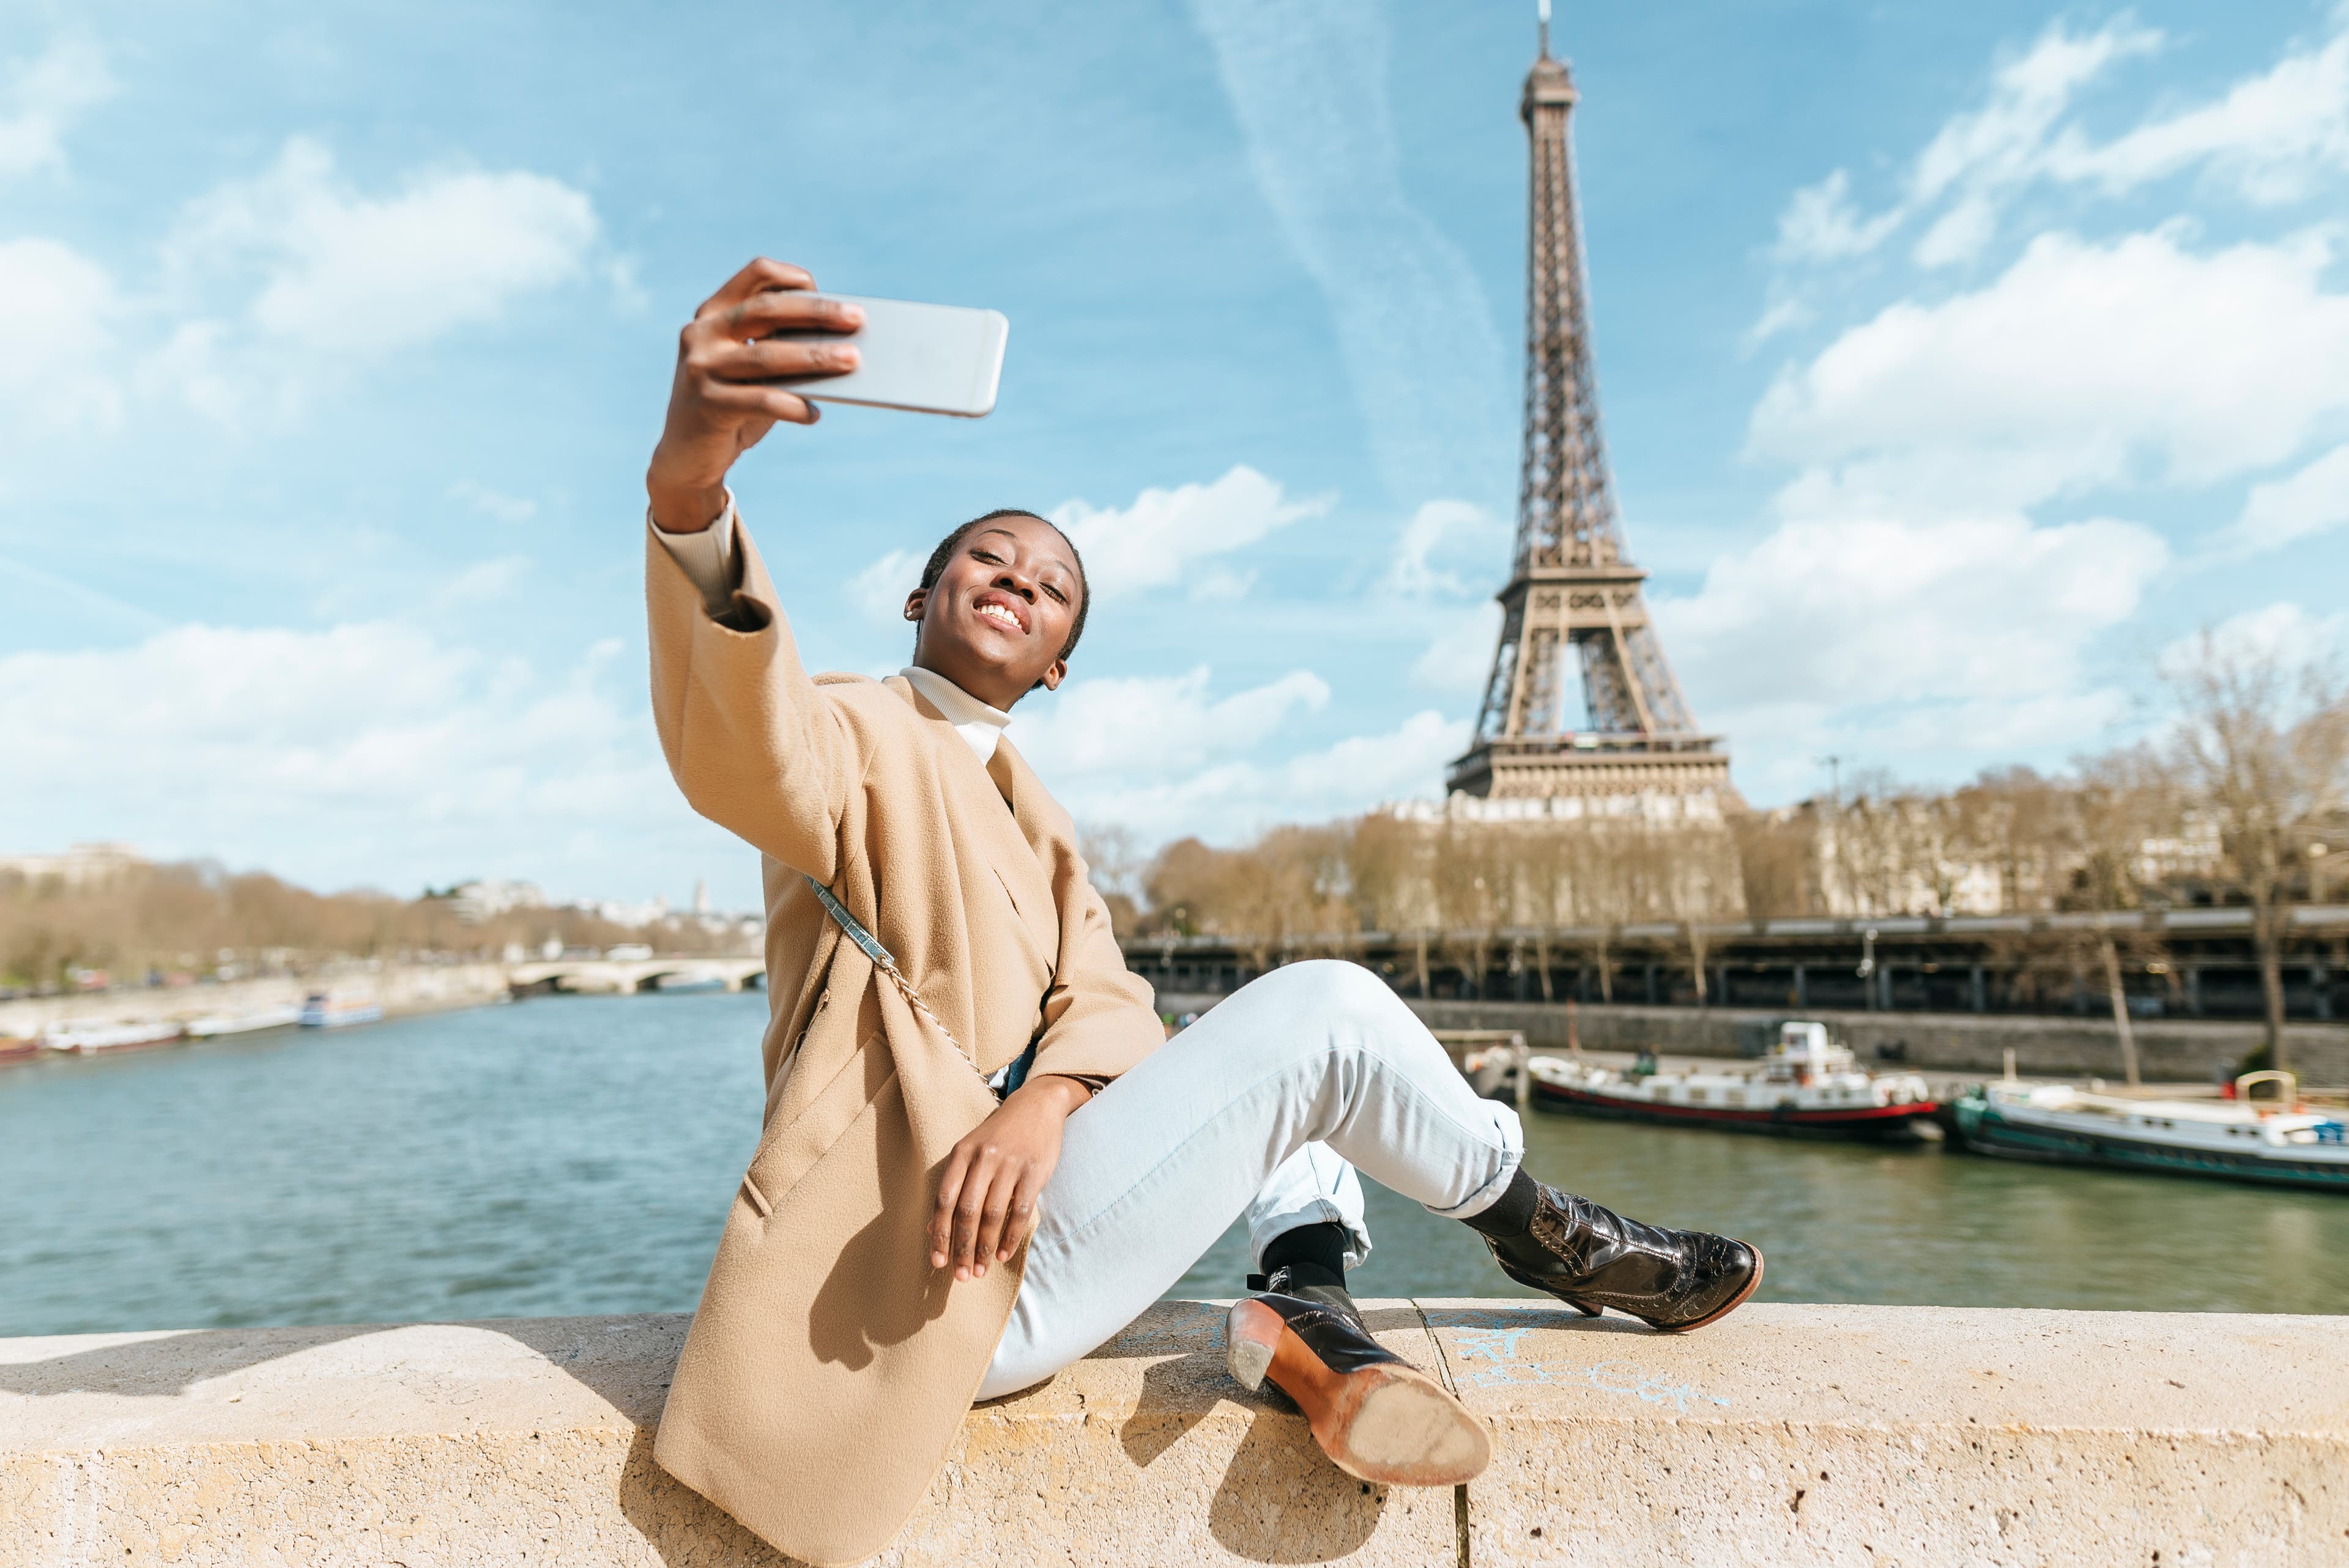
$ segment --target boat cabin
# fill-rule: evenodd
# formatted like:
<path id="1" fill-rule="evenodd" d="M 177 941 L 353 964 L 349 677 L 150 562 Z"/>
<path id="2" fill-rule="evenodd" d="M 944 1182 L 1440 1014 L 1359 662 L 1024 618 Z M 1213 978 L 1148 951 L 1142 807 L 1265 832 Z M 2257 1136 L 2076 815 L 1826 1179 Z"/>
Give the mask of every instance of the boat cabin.
<path id="1" fill-rule="evenodd" d="M 1764 1058 L 1762 1073 L 1764 1082 L 1806 1086 L 1835 1073 L 1853 1070 L 1856 1064 L 1852 1051 L 1830 1040 L 1825 1024 L 1814 1021 L 1788 1021 L 1782 1025 L 1778 1041 Z"/>

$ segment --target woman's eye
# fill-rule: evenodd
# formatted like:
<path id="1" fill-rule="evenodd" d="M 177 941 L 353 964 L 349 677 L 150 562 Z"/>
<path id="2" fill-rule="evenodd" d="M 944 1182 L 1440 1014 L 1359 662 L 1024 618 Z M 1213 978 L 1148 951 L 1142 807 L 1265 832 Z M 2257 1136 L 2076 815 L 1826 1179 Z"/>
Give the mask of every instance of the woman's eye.
<path id="1" fill-rule="evenodd" d="M 1045 591 L 1049 593 L 1057 601 L 1064 603 L 1068 602 L 1065 594 L 1057 587 L 1047 585 Z"/>

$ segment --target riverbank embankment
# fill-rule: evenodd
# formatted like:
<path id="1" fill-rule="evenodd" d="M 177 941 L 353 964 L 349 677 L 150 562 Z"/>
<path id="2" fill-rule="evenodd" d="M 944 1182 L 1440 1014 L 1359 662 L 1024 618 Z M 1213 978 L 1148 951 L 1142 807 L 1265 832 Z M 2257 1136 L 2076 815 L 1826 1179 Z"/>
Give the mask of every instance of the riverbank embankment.
<path id="1" fill-rule="evenodd" d="M 326 993 L 340 1003 L 374 1003 L 391 1016 L 487 1004 L 508 995 L 508 965 L 490 962 L 430 965 L 370 964 L 363 961 L 328 966 L 301 975 L 261 976 L 230 982 L 133 988 L 0 1000 L 0 1036 L 33 1037 L 53 1025 L 124 1020 L 189 1022 L 206 1016 L 245 1016 L 300 1005 L 310 994 Z"/>
<path id="2" fill-rule="evenodd" d="M 1241 1390 L 1223 1370 L 1219 1307 L 1165 1302 L 1041 1389 L 974 1408 L 927 1499 L 880 1561 L 894 1563 L 1341 1562 L 1359 1564 L 2323 1563 L 2349 1558 L 2349 1318 L 1754 1305 L 1706 1333 L 1678 1337 L 1523 1302 L 1366 1302 L 1381 1341 L 1443 1377 L 1498 1430 L 1496 1462 L 1458 1491 L 1371 1489 L 1342 1476 L 1314 1449 L 1299 1415 Z M 648 1316 L 0 1339 L 0 1568 L 376 1563 L 631 1565 L 781 1561 L 651 1462 L 650 1440 L 687 1319 Z"/>
<path id="3" fill-rule="evenodd" d="M 1565 1050 L 1571 1032 L 1583 1047 L 1614 1052 L 1652 1048 L 1662 1054 L 1701 1057 L 1735 1057 L 1754 1033 L 1791 1016 L 1819 1020 L 1857 1054 L 1863 1066 L 1899 1066 L 1930 1073 L 1999 1075 L 2011 1048 L 2022 1077 L 2057 1079 L 2124 1077 L 2119 1039 L 2110 1017 L 2033 1016 L 1588 1005 L 1551 1003 L 1405 998 L 1430 1028 L 1520 1030 L 1535 1051 Z M 2132 1033 L 2146 1080 L 2208 1085 L 2233 1072 L 2263 1038 L 2259 1024 L 2162 1020 L 2135 1021 Z M 2295 1023 L 2285 1028 L 2291 1067 L 2307 1088 L 2349 1086 L 2349 1023 Z M 1203 1011 L 1221 995 L 1165 994 L 1159 998 L 1161 1011 Z"/>

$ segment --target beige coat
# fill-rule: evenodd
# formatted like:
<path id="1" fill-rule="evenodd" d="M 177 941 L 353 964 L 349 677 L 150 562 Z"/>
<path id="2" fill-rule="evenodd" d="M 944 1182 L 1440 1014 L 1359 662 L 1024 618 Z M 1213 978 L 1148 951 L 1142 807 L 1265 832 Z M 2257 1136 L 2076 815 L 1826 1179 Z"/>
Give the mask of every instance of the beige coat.
<path id="1" fill-rule="evenodd" d="M 926 1230 L 945 1156 L 997 1103 L 982 1078 L 1038 1041 L 1034 1070 L 1115 1077 L 1164 1038 L 1148 986 L 1126 969 L 1063 812 L 1006 741 L 987 765 L 903 679 L 804 674 L 760 556 L 742 536 L 742 587 L 721 625 L 665 549 L 647 540 L 653 707 L 668 766 L 690 804 L 763 852 L 771 1016 L 762 1048 L 768 1089 L 762 1140 L 735 1199 L 659 1424 L 654 1457 L 780 1550 L 822 1565 L 852 1562 L 881 1550 L 917 1503 L 955 1436 L 1006 1325 L 1025 1259 L 960 1285 L 928 1266 Z M 825 914 L 800 873 L 823 881 L 880 940 L 953 1038 L 923 1019 Z"/>

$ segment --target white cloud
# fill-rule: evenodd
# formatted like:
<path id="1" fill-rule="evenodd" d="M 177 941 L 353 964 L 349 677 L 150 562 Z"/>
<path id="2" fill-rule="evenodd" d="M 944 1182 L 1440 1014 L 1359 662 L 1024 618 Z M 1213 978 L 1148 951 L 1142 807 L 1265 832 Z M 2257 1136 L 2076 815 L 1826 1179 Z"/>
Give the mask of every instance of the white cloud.
<path id="1" fill-rule="evenodd" d="M 2151 53 L 2162 46 L 2162 34 L 2121 17 L 2085 36 L 2073 35 L 2060 23 L 2047 30 L 2028 50 L 1994 71 L 1987 101 L 1980 108 L 1957 115 L 1945 124 L 1919 157 L 1909 181 L 1909 203 L 1921 206 L 1954 191 L 1982 192 L 2013 188 L 2042 172 L 2049 134 L 2080 91 L 2117 61 Z"/>
<path id="2" fill-rule="evenodd" d="M 495 319 L 512 300 L 579 277 L 598 233 L 589 198 L 560 181 L 531 172 L 456 171 L 411 176 L 398 195 L 363 195 L 336 176 L 329 150 L 307 138 L 295 138 L 267 172 L 228 183 L 190 204 L 167 247 L 173 263 L 201 276 L 226 270 L 258 273 L 261 284 L 247 316 L 263 337 L 328 356 L 368 356 L 429 341 L 463 325 Z"/>
<path id="3" fill-rule="evenodd" d="M 2166 671 L 2194 665 L 2207 649 L 2228 660 L 2272 660 L 2286 671 L 2334 662 L 2349 640 L 2349 611 L 2319 615 L 2288 600 L 2240 613 L 2206 629 L 2177 638 L 2164 648 L 2157 663 Z"/>
<path id="4" fill-rule="evenodd" d="M 1903 301 L 1840 335 L 1807 365 L 1783 373 L 1756 408 L 1751 428 L 1754 450 L 1821 467 L 1810 479 L 1857 495 L 1930 499 L 1940 506 L 2020 505 L 2089 487 L 2154 478 L 2198 484 L 2286 460 L 2324 423 L 2349 410 L 2349 296 L 2323 287 L 2334 257 L 2330 235 L 2313 231 L 2273 243 L 2246 242 L 2205 254 L 2189 251 L 2172 228 L 2096 245 L 2060 233 L 2041 236 L 2006 273 L 1983 288 L 1930 305 Z"/>
<path id="5" fill-rule="evenodd" d="M 316 630 L 179 625 L 120 648 L 0 656 L 0 710 L 9 714 L 8 768 L 0 770 L 0 820 L 27 844 L 125 836 L 168 853 L 211 853 L 336 884 L 372 878 L 392 866 L 400 879 L 511 868 L 518 874 L 557 875 L 571 835 L 602 827 L 632 842 L 626 865 L 639 872 L 647 856 L 669 844 L 706 843 L 669 781 L 647 722 L 608 696 L 622 645 L 611 640 L 586 650 L 573 671 L 550 682 L 519 660 L 492 657 L 401 622 L 370 622 Z"/>
<path id="6" fill-rule="evenodd" d="M 1898 210 L 1864 219 L 1851 202 L 1847 170 L 1837 169 L 1818 184 L 1797 191 L 1780 217 L 1775 253 L 1782 260 L 1818 262 L 1837 260 L 1865 254 L 1874 250 L 1901 220 Z"/>
<path id="7" fill-rule="evenodd" d="M 1406 505 L 1430 495 L 1491 495 L 1498 476 L 1507 476 L 1515 424 L 1508 398 L 1511 370 L 1475 271 L 1462 251 L 1405 196 L 1389 99 L 1389 38 L 1380 9 L 1344 0 L 1298 0 L 1277 5 L 1251 0 L 1195 0 L 1194 11 L 1215 52 L 1223 84 L 1247 143 L 1257 182 L 1303 266 L 1329 303 L 1373 460 L 1392 498 Z"/>
<path id="8" fill-rule="evenodd" d="M 1400 597 L 1423 597 L 1438 594 L 1457 595 L 1476 591 L 1457 573 L 1434 564 L 1438 554 L 1466 552 L 1489 573 L 1489 548 L 1503 533 L 1496 521 L 1483 508 L 1466 500 L 1441 500 L 1423 503 L 1405 524 L 1380 586 L 1383 593 Z"/>
<path id="9" fill-rule="evenodd" d="M 64 244 L 44 238 L 0 242 L 0 407 L 8 411 L 17 436 L 114 424 L 123 412 L 123 393 L 113 373 L 116 346 L 110 329 L 119 303 L 113 281 L 103 269 Z"/>
<path id="10" fill-rule="evenodd" d="M 517 525 L 531 521 L 538 512 L 538 503 L 533 500 L 510 496 L 485 487 L 471 480 L 460 480 L 449 489 L 448 497 L 501 522 Z"/>
<path id="11" fill-rule="evenodd" d="M 1309 671 L 1292 671 L 1270 682 L 1219 699 L 1211 696 L 1212 670 L 1204 665 L 1176 676 L 1098 677 L 1071 682 L 1048 698 L 1040 693 L 1022 705 L 1009 734 L 1046 779 L 1081 779 L 1111 774 L 1153 774 L 1249 750 L 1275 736 L 1295 715 L 1320 710 L 1330 698 L 1329 685 Z"/>
<path id="12" fill-rule="evenodd" d="M 1421 688 L 1481 697 L 1491 669 L 1502 620 L 1502 608 L 1491 600 L 1465 608 L 1448 626 L 1438 632 L 1414 662 L 1408 676 L 1413 686 Z"/>
<path id="13" fill-rule="evenodd" d="M 1275 823 L 1327 820 L 1358 813 L 1384 800 L 1433 793 L 1445 764 L 1467 748 L 1469 722 L 1424 709 L 1385 733 L 1351 737 L 1278 762 L 1249 758 L 1193 758 L 1193 765 L 1153 772 L 1103 773 L 1076 779 L 1065 786 L 1054 778 L 1054 793 L 1082 820 L 1117 822 L 1148 843 L 1192 834 L 1220 843 L 1243 842 Z"/>
<path id="14" fill-rule="evenodd" d="M 2147 585 L 2169 560 L 2161 538 L 2136 523 L 2102 520 L 2048 527 L 2010 514 L 1932 521 L 1800 520 L 1785 523 L 1752 550 L 1718 561 L 1692 597 L 1661 599 L 1655 611 L 1686 685 L 1719 726 L 1729 710 L 1762 707 L 1796 695 L 1826 714 L 1876 705 L 2008 704 L 2067 697 L 2078 683 L 2082 652 L 2095 636 L 2133 615 Z"/>
<path id="15" fill-rule="evenodd" d="M 2291 51 L 2270 70 L 2237 84 L 2217 101 L 2153 119 L 2101 146 L 2091 143 L 2074 129 L 2047 150 L 2048 171 L 2060 180 L 2095 181 L 2113 191 L 2126 191 L 2198 165 L 2206 165 L 2246 200 L 2265 204 L 2296 201 L 2311 193 L 2324 174 L 2349 170 L 2349 28 L 2314 48 Z"/>
<path id="16" fill-rule="evenodd" d="M 526 578 L 534 562 L 527 556 L 509 555 L 480 562 L 465 569 L 437 591 L 433 602 L 441 608 L 492 603 L 511 597 Z"/>
<path id="17" fill-rule="evenodd" d="M 905 598 L 919 585 L 922 568 L 926 562 L 926 553 L 894 549 L 856 574 L 849 583 L 849 597 L 867 617 L 878 623 L 890 624 L 902 621 Z"/>
<path id="18" fill-rule="evenodd" d="M 0 242 L 0 411 L 16 413 L 0 429 L 23 435 L 113 426 L 141 402 L 178 405 L 225 424 L 258 410 L 275 418 L 298 416 L 321 375 L 496 318 L 519 299 L 580 276 L 596 241 L 597 224 L 588 198 L 556 181 L 526 172 L 414 175 L 397 195 L 367 197 L 337 180 L 323 147 L 297 137 L 267 173 L 221 186 L 187 205 L 157 264 L 142 262 L 118 269 L 137 285 L 118 284 L 114 270 L 49 237 Z M 533 504 L 461 484 L 450 494 L 511 521 Z"/>
<path id="19" fill-rule="evenodd" d="M 0 75 L 0 178 L 65 167 L 63 134 L 83 110 L 113 97 L 118 88 L 98 46 L 88 39 L 58 38 L 40 56 L 11 62 Z"/>
<path id="20" fill-rule="evenodd" d="M 2123 16 L 2085 34 L 2058 22 L 2024 51 L 1994 69 L 1982 104 L 1951 117 L 1909 165 L 1899 197 L 1878 213 L 1864 215 L 1851 197 L 1846 170 L 1796 191 L 1781 215 L 1775 254 L 1782 263 L 1816 265 L 1868 254 L 1911 220 L 1927 225 L 1911 253 L 1920 267 L 1936 268 L 1975 261 L 1992 245 L 2010 202 L 2034 184 L 2089 186 L 2108 194 L 2124 194 L 2175 174 L 2200 170 L 2234 196 L 2259 205 L 2298 201 L 2318 193 L 2328 177 L 2349 171 L 2349 11 L 2337 11 L 2333 33 L 2318 42 L 2290 47 L 2270 68 L 2238 81 L 2214 99 L 2149 116 L 2110 139 L 2098 140 L 2070 117 L 2082 95 L 2119 64 L 2165 48 L 2166 36 Z"/>
<path id="21" fill-rule="evenodd" d="M 1324 515 L 1333 504 L 1332 497 L 1288 500 L 1280 485 L 1247 465 L 1237 465 L 1210 484 L 1187 483 L 1173 490 L 1145 489 L 1125 508 L 1097 509 L 1078 499 L 1053 509 L 1049 519 L 1074 542 L 1084 558 L 1088 583 L 1101 598 L 1178 584 L 1202 562 L 1248 548 L 1273 532 L 1300 520 Z M 1230 580 L 1200 573 L 1192 586 L 1206 585 L 1211 595 L 1230 596 Z"/>
<path id="22" fill-rule="evenodd" d="M 2349 443 L 2331 449 L 2287 478 L 2252 486 L 2240 516 L 2215 541 L 2220 549 L 2253 552 L 2271 550 L 2349 523 Z"/>

